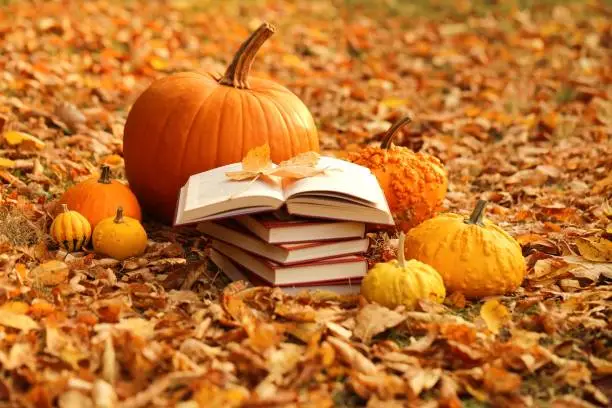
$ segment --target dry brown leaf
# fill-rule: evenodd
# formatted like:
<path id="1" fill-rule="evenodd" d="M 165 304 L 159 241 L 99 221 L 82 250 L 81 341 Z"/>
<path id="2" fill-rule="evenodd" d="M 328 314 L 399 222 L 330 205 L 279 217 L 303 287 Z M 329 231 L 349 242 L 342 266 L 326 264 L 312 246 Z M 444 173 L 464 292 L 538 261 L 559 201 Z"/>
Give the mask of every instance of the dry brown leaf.
<path id="1" fill-rule="evenodd" d="M 400 314 L 385 307 L 375 304 L 369 304 L 359 310 L 355 319 L 356 323 L 355 327 L 353 331 L 354 335 L 365 343 L 368 344 L 374 336 L 383 332 L 388 329 L 396 326 L 405 320 L 405 317 Z"/>
<path id="2" fill-rule="evenodd" d="M 39 283 L 45 286 L 56 286 L 61 283 L 66 282 L 69 274 L 69 268 L 67 264 L 61 261 L 55 260 L 50 260 L 33 269 L 30 274 L 30 278 L 35 282 Z"/>
<path id="3" fill-rule="evenodd" d="M 522 382 L 520 375 L 513 373 L 501 368 L 495 367 L 488 367 L 484 372 L 483 385 L 488 392 L 496 394 L 499 393 L 512 393 L 519 390 Z"/>
<path id="4" fill-rule="evenodd" d="M 365 374 L 374 374 L 378 371 L 375 365 L 366 357 L 346 342 L 334 337 L 328 337 L 326 341 L 330 343 L 338 353 L 343 360 L 356 370 Z"/>
<path id="5" fill-rule="evenodd" d="M 598 262 L 590 262 L 581 257 L 573 256 L 568 256 L 563 258 L 564 260 L 569 266 L 567 270 L 570 274 L 576 278 L 585 279 L 596 282 L 603 276 L 608 279 L 612 279 L 612 263 Z"/>
<path id="6" fill-rule="evenodd" d="M 612 262 L 612 242 L 602 237 L 594 237 L 590 238 L 577 238 L 576 243 L 581 255 L 586 259 L 590 261 L 601 262 Z"/>
<path id="7" fill-rule="evenodd" d="M 480 312 L 480 316 L 485 322 L 488 329 L 493 333 L 498 334 L 500 329 L 511 319 L 511 315 L 507 308 L 496 299 L 492 299 L 485 302 L 481 308 Z"/>

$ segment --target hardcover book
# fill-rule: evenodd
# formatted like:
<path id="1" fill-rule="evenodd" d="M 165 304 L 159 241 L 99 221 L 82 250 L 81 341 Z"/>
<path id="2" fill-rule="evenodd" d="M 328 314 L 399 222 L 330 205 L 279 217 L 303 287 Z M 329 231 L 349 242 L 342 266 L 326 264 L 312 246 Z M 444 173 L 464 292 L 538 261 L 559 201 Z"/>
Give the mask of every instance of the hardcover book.
<path id="1" fill-rule="evenodd" d="M 280 211 L 260 214 L 238 216 L 234 219 L 265 242 L 274 244 L 298 242 L 334 240 L 340 239 L 357 238 L 364 238 L 366 226 L 363 222 L 315 219 L 309 218 L 292 216 Z"/>
<path id="2" fill-rule="evenodd" d="M 222 221 L 209 221 L 198 224 L 197 229 L 212 238 L 231 244 L 257 256 L 263 257 L 283 265 L 329 258 L 366 252 L 369 246 L 369 238 L 363 238 L 327 241 L 315 241 L 298 243 L 276 244 L 271 244 L 262 240 L 233 220 L 224 220 Z"/>
<path id="3" fill-rule="evenodd" d="M 276 286 L 281 285 L 294 285 L 299 284 L 329 282 L 347 279 L 361 279 L 367 274 L 367 261 L 363 256 L 351 255 L 318 261 L 288 265 L 283 265 L 249 253 L 235 246 L 213 239 L 211 247 L 259 277 L 270 285 Z"/>
<path id="4" fill-rule="evenodd" d="M 303 283 L 276 285 L 286 293 L 293 295 L 303 291 L 326 291 L 335 293 L 341 295 L 352 295 L 360 293 L 361 278 L 345 279 L 334 281 Z M 233 281 L 244 280 L 250 282 L 255 286 L 269 286 L 269 284 L 247 269 L 235 263 L 231 259 L 214 249 L 211 249 L 210 258 L 215 265 L 229 278 Z"/>

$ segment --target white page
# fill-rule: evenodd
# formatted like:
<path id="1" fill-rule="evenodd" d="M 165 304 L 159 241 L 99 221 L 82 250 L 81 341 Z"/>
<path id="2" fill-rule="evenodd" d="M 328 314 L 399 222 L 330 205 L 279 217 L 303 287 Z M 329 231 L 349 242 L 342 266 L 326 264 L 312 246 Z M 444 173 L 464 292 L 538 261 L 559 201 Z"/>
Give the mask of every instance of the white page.
<path id="1" fill-rule="evenodd" d="M 322 156 L 317 164 L 317 168 L 325 168 L 329 169 L 324 174 L 305 178 L 286 183 L 284 187 L 285 193 L 285 199 L 300 193 L 319 192 L 328 192 L 352 196 L 370 203 L 379 203 L 382 199 L 384 202 L 384 194 L 376 178 L 368 168 L 343 160 L 331 157 Z"/>
<path id="2" fill-rule="evenodd" d="M 225 201 L 235 197 L 271 197 L 284 202 L 284 198 L 279 179 L 264 179 L 235 181 L 230 179 L 226 176 L 226 172 L 237 171 L 242 171 L 242 163 L 234 163 L 190 176 L 187 184 L 184 211 L 188 211 Z"/>

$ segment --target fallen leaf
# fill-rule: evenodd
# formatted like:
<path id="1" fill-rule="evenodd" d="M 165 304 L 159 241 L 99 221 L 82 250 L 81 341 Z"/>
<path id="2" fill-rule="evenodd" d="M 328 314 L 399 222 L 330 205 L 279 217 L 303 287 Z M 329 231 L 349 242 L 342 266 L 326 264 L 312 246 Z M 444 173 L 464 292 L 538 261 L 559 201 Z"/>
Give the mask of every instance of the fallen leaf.
<path id="1" fill-rule="evenodd" d="M 256 179 L 261 176 L 275 176 L 283 178 L 299 179 L 325 173 L 325 169 L 316 168 L 320 155 L 316 152 L 310 151 L 299 154 L 292 158 L 282 162 L 278 166 L 274 166 L 270 158 L 270 151 L 268 143 L 264 145 L 251 149 L 243 159 L 241 171 L 227 172 L 226 176 L 231 179 L 237 181 L 249 179 Z"/>
<path id="2" fill-rule="evenodd" d="M 602 237 L 594 237 L 590 238 L 577 238 L 575 242 L 581 255 L 586 259 L 590 261 L 603 262 L 612 262 L 612 242 Z"/>
<path id="3" fill-rule="evenodd" d="M 64 101 L 56 105 L 54 112 L 72 131 L 76 131 L 80 126 L 86 122 L 86 118 L 82 112 L 73 104 L 69 102 Z"/>
<path id="4" fill-rule="evenodd" d="M 367 358 L 348 343 L 335 337 L 328 337 L 326 341 L 332 345 L 342 360 L 343 360 L 356 370 L 365 374 L 374 374 L 378 371 L 375 365 Z"/>
<path id="5" fill-rule="evenodd" d="M 29 134 L 23 132 L 13 131 L 8 131 L 3 134 L 3 137 L 9 145 L 13 146 L 18 145 L 23 145 L 24 147 L 28 147 L 32 146 L 37 149 L 42 149 L 46 146 L 45 142 L 36 137 Z"/>
<path id="6" fill-rule="evenodd" d="M 512 373 L 502 368 L 494 367 L 488 367 L 484 372 L 483 386 L 490 392 L 495 394 L 500 393 L 512 393 L 519 390 L 522 382 L 521 376 L 515 373 Z"/>
<path id="7" fill-rule="evenodd" d="M 12 160 L 6 158 L 0 157 L 0 168 L 13 168 L 16 166 L 16 162 Z"/>
<path id="8" fill-rule="evenodd" d="M 485 322 L 488 329 L 492 332 L 498 334 L 501 327 L 510 320 L 511 316 L 507 308 L 496 299 L 492 299 L 485 302 L 480 311 L 480 315 Z"/>
<path id="9" fill-rule="evenodd" d="M 33 269 L 30 274 L 31 279 L 35 282 L 38 282 L 45 286 L 56 286 L 66 281 L 69 274 L 69 268 L 67 264 L 61 261 L 55 260 L 50 260 Z"/>
<path id="10" fill-rule="evenodd" d="M 356 323 L 355 327 L 353 331 L 354 335 L 365 343 L 369 343 L 374 336 L 383 332 L 388 329 L 396 326 L 405 320 L 405 317 L 400 314 L 385 307 L 375 304 L 369 304 L 360 309 L 355 319 Z"/>
<path id="11" fill-rule="evenodd" d="M 30 317 L 26 315 L 14 313 L 9 311 L 0 309 L 0 325 L 6 326 L 24 331 L 35 330 L 39 328 L 39 324 Z"/>

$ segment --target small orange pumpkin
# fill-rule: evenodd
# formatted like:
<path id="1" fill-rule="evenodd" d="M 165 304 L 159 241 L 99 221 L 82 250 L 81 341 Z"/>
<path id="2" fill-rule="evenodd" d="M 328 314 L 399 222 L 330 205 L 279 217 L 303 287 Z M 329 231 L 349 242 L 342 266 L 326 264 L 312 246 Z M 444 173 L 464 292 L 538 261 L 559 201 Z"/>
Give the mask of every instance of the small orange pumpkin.
<path id="1" fill-rule="evenodd" d="M 425 153 L 416 153 L 406 147 L 393 145 L 392 140 L 399 130 L 411 121 L 411 117 L 406 117 L 394 123 L 384 135 L 380 147 L 368 147 L 357 152 L 353 152 L 347 156 L 349 161 L 368 167 L 375 175 L 384 192 L 397 226 L 403 231 L 407 231 L 411 228 L 436 215 L 446 194 L 448 183 L 447 172 L 442 163 L 438 158 Z"/>
<path id="2" fill-rule="evenodd" d="M 141 211 L 140 206 L 136 197 L 128 186 L 119 181 L 110 178 L 110 169 L 108 165 L 102 165 L 101 170 L 101 174 L 99 178 L 93 177 L 86 180 L 73 186 L 66 191 L 59 200 L 59 204 L 66 204 L 71 209 L 76 211 L 84 216 L 89 222 L 92 229 L 104 218 L 114 215 L 118 206 L 122 206 L 125 214 L 140 221 L 141 219 Z"/>
<path id="3" fill-rule="evenodd" d="M 311 114 L 303 102 L 290 90 L 271 80 L 249 77 L 250 68 L 259 49 L 275 30 L 270 24 L 264 23 L 243 43 L 223 75 L 217 72 L 188 72 L 178 73 L 155 81 L 139 96 L 129 113 L 125 126 L 123 149 L 127 179 L 145 211 L 158 220 L 167 223 L 172 221 L 180 189 L 191 175 L 224 165 L 241 161 L 249 150 L 267 143 L 270 147 L 271 160 L 277 163 L 307 151 L 320 151 L 316 126 Z"/>

